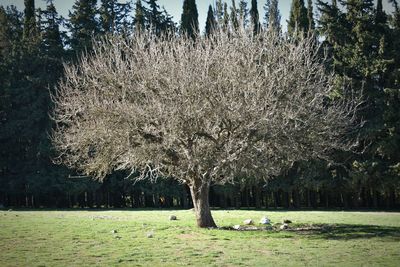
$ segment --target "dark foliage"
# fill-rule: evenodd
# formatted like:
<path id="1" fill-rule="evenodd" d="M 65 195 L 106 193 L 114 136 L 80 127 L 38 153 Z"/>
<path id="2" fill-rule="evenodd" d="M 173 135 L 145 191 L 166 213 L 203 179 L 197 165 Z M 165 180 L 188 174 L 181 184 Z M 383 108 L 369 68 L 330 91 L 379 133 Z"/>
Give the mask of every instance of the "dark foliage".
<path id="1" fill-rule="evenodd" d="M 20 13 L 14 6 L 0 7 L 0 204 L 8 206 L 41 207 L 191 207 L 188 188 L 175 182 L 171 179 L 155 184 L 145 182 L 133 183 L 124 172 L 116 172 L 108 176 L 104 183 L 99 183 L 65 168 L 51 163 L 54 156 L 49 136 L 52 126 L 49 114 L 52 108 L 50 94 L 59 80 L 63 78 L 63 63 L 73 62 L 81 53 L 90 52 L 92 38 L 106 34 L 130 34 L 144 30 L 152 31 L 159 35 L 168 31 L 176 32 L 176 25 L 164 8 L 160 8 L 156 0 L 136 0 L 134 4 L 129 1 L 124 3 L 114 0 L 104 0 L 98 5 L 96 0 L 76 0 L 67 21 L 59 16 L 53 3 L 49 0 L 46 10 L 36 10 L 34 0 L 25 0 L 25 11 Z M 382 1 L 349 0 L 335 1 L 317 1 L 318 16 L 313 12 L 311 1 L 293 0 L 288 25 L 288 38 L 301 38 L 305 34 L 316 31 L 321 38 L 323 52 L 327 54 L 328 59 L 326 67 L 337 75 L 338 88 L 336 97 L 341 97 L 341 86 L 348 83 L 355 91 L 363 91 L 365 104 L 357 116 L 366 123 L 359 134 L 360 141 L 357 153 L 351 154 L 338 151 L 334 158 L 341 164 L 333 164 L 317 160 L 310 162 L 298 162 L 279 176 L 266 182 L 237 180 L 235 185 L 215 186 L 211 188 L 210 202 L 212 206 L 226 207 L 343 208 L 399 208 L 400 180 L 400 84 L 400 13 L 398 1 L 391 0 L 395 12 L 389 15 L 383 10 Z M 238 8 L 233 0 L 228 14 L 228 5 L 222 1 L 216 1 L 216 10 L 209 6 L 205 31 L 208 36 L 216 27 L 223 25 L 225 30 L 236 30 L 241 20 L 248 28 L 251 24 L 255 33 L 261 30 L 256 0 L 251 1 L 251 10 L 247 6 L 247 1 L 238 1 Z M 194 0 L 184 0 L 181 22 L 181 31 L 193 37 L 199 32 L 197 7 Z M 355 232 L 374 234 L 391 234 L 393 229 L 358 228 L 354 226 L 336 226 L 327 233 L 321 228 L 320 232 L 328 238 L 357 238 L 347 232 Z M 280 14 L 277 8 L 278 1 L 271 0 L 266 3 L 265 27 L 280 32 Z M 68 30 L 69 36 L 62 30 L 64 24 Z M 314 17 L 320 18 L 316 24 Z"/>

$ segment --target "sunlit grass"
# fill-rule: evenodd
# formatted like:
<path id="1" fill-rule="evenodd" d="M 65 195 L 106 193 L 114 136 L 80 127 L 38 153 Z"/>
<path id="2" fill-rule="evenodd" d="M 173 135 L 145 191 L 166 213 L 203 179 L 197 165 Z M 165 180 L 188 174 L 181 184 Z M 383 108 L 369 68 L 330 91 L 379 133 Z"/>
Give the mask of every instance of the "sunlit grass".
<path id="1" fill-rule="evenodd" d="M 109 266 L 122 265 L 169 266 L 184 265 L 207 266 L 278 266 L 287 265 L 302 266 L 306 265 L 331 266 L 400 266 L 400 213 L 372 212 L 276 211 L 217 210 L 213 214 L 219 226 L 231 226 L 242 223 L 244 219 L 252 218 L 256 223 L 264 216 L 269 217 L 273 223 L 288 219 L 294 221 L 289 231 L 236 231 L 199 229 L 195 227 L 193 211 L 182 211 L 161 210 L 91 211 L 83 211 L 0 211 L 0 266 L 63 266 L 100 265 Z M 168 219 L 171 214 L 177 215 L 178 221 L 172 221 Z M 310 228 L 311 224 L 313 229 L 302 231 L 293 229 Z"/>

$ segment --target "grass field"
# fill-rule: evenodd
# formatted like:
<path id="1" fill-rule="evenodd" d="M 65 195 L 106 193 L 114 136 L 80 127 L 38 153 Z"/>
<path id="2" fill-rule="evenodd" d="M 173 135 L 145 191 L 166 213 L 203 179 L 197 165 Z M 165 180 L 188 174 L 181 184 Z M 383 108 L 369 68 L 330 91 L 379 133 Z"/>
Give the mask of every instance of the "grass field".
<path id="1" fill-rule="evenodd" d="M 218 226 L 231 226 L 242 223 L 245 219 L 252 218 L 257 223 L 263 215 L 269 217 L 273 223 L 288 219 L 293 221 L 289 230 L 243 231 L 197 229 L 194 224 L 194 213 L 189 210 L 182 211 L 158 210 L 147 211 L 135 210 L 111 211 L 97 211 L 82 210 L 78 211 L 0 211 L 0 266 L 87 266 L 91 265 L 116 266 L 170 266 L 183 265 L 208 266 L 400 266 L 400 213 L 372 212 L 275 211 L 220 210 L 212 211 Z M 178 221 L 171 221 L 167 218 L 172 214 L 178 217 Z M 149 239 L 148 234 L 154 235 Z"/>

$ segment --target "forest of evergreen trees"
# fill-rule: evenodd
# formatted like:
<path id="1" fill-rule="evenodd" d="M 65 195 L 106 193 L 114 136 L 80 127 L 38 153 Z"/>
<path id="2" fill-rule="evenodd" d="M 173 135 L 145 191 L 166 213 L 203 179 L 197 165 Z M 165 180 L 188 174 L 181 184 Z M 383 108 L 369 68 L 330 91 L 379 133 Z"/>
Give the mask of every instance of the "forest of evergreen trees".
<path id="1" fill-rule="evenodd" d="M 47 9 L 35 9 L 35 0 L 26 0 L 23 14 L 13 6 L 0 6 L 0 205 L 9 207 L 50 208 L 95 207 L 191 207 L 188 187 L 167 179 L 154 184 L 147 182 L 134 182 L 122 171 L 112 173 L 101 183 L 54 163 L 55 153 L 50 138 L 53 125 L 50 115 L 52 110 L 51 95 L 63 75 L 63 64 L 74 64 L 82 54 L 91 53 L 92 41 L 110 34 L 130 36 L 141 31 L 149 31 L 159 35 L 166 33 L 185 34 L 194 38 L 199 35 L 206 39 L 214 30 L 235 31 L 242 25 L 252 30 L 255 35 L 261 31 L 274 31 L 282 37 L 294 39 L 312 35 L 320 45 L 321 60 L 326 57 L 326 69 L 335 73 L 338 86 L 337 97 L 341 96 L 342 85 L 349 86 L 357 93 L 362 92 L 364 101 L 358 115 L 364 126 L 355 134 L 360 141 L 354 152 L 335 151 L 334 162 L 318 160 L 310 162 L 297 162 L 278 177 L 262 182 L 238 178 L 234 185 L 212 186 L 210 204 L 219 207 L 292 208 L 381 208 L 394 209 L 400 207 L 400 9 L 398 1 L 388 0 L 394 11 L 388 14 L 383 8 L 382 0 L 319 0 L 315 2 L 300 0 L 293 0 L 286 33 L 282 31 L 278 0 L 265 0 L 263 17 L 257 7 L 257 0 L 225 1 L 219 0 L 209 6 L 205 28 L 198 21 L 198 13 L 195 0 L 184 0 L 180 24 L 175 23 L 171 15 L 154 0 L 138 0 L 122 3 L 116 0 L 75 0 L 67 19 L 59 15 L 52 0 L 47 0 Z"/>

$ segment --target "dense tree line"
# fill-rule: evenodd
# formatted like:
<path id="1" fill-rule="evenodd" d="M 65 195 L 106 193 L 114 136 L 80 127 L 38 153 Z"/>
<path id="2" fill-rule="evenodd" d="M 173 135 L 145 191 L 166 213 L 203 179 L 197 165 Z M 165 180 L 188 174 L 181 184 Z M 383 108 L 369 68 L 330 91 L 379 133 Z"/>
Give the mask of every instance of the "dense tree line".
<path id="1" fill-rule="evenodd" d="M 215 6 L 209 6 L 204 32 L 198 22 L 198 11 L 194 0 L 184 0 L 180 25 L 176 24 L 169 13 L 154 0 L 138 0 L 124 3 L 114 0 L 76 0 L 67 19 L 59 16 L 53 2 L 48 0 L 46 10 L 36 9 L 34 0 L 25 0 L 25 9 L 22 13 L 12 6 L 0 7 L 0 203 L 7 206 L 46 207 L 169 207 L 173 206 L 190 207 L 190 200 L 187 188 L 172 180 L 154 184 L 143 182 L 135 183 L 127 178 L 128 174 L 121 171 L 110 174 L 101 184 L 53 162 L 55 155 L 50 139 L 52 123 L 49 117 L 52 109 L 51 93 L 59 80 L 63 78 L 63 63 L 72 64 L 84 53 L 91 53 L 92 38 L 100 38 L 104 35 L 114 34 L 127 36 L 145 31 L 151 31 L 159 35 L 167 32 L 192 36 L 203 34 L 207 36 L 215 30 L 236 31 L 240 24 L 252 29 L 255 35 L 261 31 L 273 30 L 283 38 L 301 38 L 312 35 L 321 43 L 321 58 L 327 56 L 326 68 L 336 74 L 337 88 L 337 97 L 343 97 L 341 88 L 348 85 L 357 93 L 363 92 L 364 103 L 357 117 L 364 123 L 362 128 L 357 134 L 359 141 L 355 153 L 336 151 L 334 163 L 318 160 L 310 162 L 298 162 L 279 176 L 262 183 L 238 179 L 234 185 L 214 186 L 211 190 L 210 201 L 212 206 L 229 207 L 284 207 L 288 208 L 311 207 L 343 207 L 347 208 L 374 207 L 398 208 L 400 189 L 400 56 L 398 52 L 400 45 L 400 9 L 398 1 L 391 0 L 394 12 L 388 15 L 383 9 L 382 0 L 378 0 L 376 4 L 371 0 L 318 1 L 314 9 L 311 1 L 293 0 L 286 33 L 282 32 L 280 13 L 277 0 L 266 0 L 264 6 L 265 16 L 261 16 L 257 7 L 257 1 L 216 1 Z M 319 14 L 317 22 L 314 18 L 316 10 Z"/>

